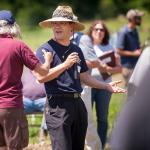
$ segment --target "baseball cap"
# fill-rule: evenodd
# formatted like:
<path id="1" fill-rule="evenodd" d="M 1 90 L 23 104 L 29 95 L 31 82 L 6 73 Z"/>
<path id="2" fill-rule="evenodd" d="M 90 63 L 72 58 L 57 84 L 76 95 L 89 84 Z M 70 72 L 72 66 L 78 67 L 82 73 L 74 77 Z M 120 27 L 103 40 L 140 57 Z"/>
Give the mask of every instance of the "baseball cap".
<path id="1" fill-rule="evenodd" d="M 140 11 L 136 9 L 130 9 L 127 13 L 126 17 L 128 18 L 126 19 L 131 19 L 135 17 L 140 17 L 144 15 L 144 12 Z"/>
<path id="2" fill-rule="evenodd" d="M 5 10 L 1 10 L 0 13 L 0 20 L 4 20 L 8 22 L 9 24 L 13 24 L 15 22 L 15 18 L 14 18 L 12 13 L 10 12 L 12 11 Z"/>

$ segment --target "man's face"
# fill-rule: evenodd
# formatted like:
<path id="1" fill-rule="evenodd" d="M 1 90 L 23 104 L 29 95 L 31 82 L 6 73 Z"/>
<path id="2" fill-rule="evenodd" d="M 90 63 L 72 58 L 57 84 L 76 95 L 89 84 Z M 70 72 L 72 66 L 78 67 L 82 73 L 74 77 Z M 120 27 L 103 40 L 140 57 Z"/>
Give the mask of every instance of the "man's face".
<path id="1" fill-rule="evenodd" d="M 63 22 L 59 21 L 61 22 L 52 22 L 52 27 L 55 39 L 59 41 L 68 40 L 69 40 L 72 35 L 73 31 L 73 24 L 69 22 Z"/>
<path id="2" fill-rule="evenodd" d="M 140 26 L 141 24 L 141 22 L 142 20 L 140 16 L 136 16 L 133 18 L 133 22 L 137 25 Z"/>

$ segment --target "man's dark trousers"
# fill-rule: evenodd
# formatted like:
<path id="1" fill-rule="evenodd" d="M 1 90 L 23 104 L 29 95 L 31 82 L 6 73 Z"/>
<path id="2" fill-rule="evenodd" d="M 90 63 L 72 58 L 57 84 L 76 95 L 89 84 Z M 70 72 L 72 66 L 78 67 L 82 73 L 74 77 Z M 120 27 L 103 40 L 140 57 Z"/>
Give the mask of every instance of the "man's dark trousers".
<path id="1" fill-rule="evenodd" d="M 48 96 L 46 105 L 45 109 L 46 121 L 51 140 L 52 144 L 52 149 L 55 150 L 84 150 L 84 146 L 86 133 L 87 127 L 87 112 L 84 103 L 80 97 L 75 98 L 73 97 L 67 97 L 61 96 L 63 97 L 57 96 L 59 97 L 55 96 L 50 95 L 52 96 Z"/>

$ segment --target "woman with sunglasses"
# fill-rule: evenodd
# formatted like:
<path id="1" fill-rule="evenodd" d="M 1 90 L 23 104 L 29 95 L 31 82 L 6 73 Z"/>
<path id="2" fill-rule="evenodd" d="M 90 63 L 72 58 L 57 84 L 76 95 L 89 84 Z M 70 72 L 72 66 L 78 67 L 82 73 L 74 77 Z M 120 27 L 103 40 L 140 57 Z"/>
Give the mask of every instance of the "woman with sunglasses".
<path id="1" fill-rule="evenodd" d="M 107 132 L 108 121 L 107 120 L 108 115 L 109 103 L 111 98 L 111 94 L 109 91 L 105 90 L 101 90 L 93 88 L 92 91 L 92 107 L 94 102 L 95 103 L 97 119 L 97 130 L 102 143 L 102 147 L 104 148 L 106 140 Z M 107 28 L 103 21 L 99 20 L 96 21 L 95 20 L 89 29 L 88 33 L 87 33 L 91 39 L 92 40 L 93 48 L 95 52 L 98 57 L 104 56 L 106 53 L 114 51 L 114 49 L 109 43 L 109 33 Z M 111 79 L 111 74 L 121 72 L 121 65 L 119 57 L 115 54 L 114 57 L 115 62 L 115 66 L 113 67 L 110 66 L 106 63 L 102 62 L 106 69 L 107 73 L 109 73 L 109 76 L 104 79 L 101 72 L 96 68 L 92 69 L 92 76 L 96 77 L 99 80 L 105 82 L 109 82 L 113 79 Z M 109 58 L 108 56 L 108 58 L 107 61 Z"/>

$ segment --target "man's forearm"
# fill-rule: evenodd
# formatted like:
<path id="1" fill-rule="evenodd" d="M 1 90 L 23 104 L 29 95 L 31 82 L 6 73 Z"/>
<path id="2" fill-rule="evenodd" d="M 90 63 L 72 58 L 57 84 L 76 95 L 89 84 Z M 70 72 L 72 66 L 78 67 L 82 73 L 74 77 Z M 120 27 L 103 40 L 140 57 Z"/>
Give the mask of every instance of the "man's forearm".
<path id="1" fill-rule="evenodd" d="M 102 60 L 101 62 L 98 58 L 97 60 L 90 61 L 92 65 L 91 64 L 92 68 L 99 68 L 97 69 L 101 72 L 107 72 L 106 67 L 106 66 L 103 62 L 102 64 Z"/>
<path id="2" fill-rule="evenodd" d="M 81 73 L 80 76 L 80 80 L 85 84 L 93 88 L 102 89 L 106 89 L 107 88 L 107 84 L 103 82 L 101 82 L 95 78 L 90 75 L 86 72 L 87 73 Z"/>
<path id="3" fill-rule="evenodd" d="M 56 78 L 68 68 L 66 67 L 68 66 L 64 65 L 64 63 L 61 64 L 53 68 L 49 69 L 49 71 L 47 75 L 45 76 L 40 76 L 36 79 L 41 83 L 42 83 L 52 80 Z"/>
<path id="4" fill-rule="evenodd" d="M 138 50 L 133 51 L 125 50 L 121 49 L 117 49 L 117 53 L 121 56 L 130 56 L 128 57 L 132 56 L 130 57 L 136 57 L 140 55 L 141 54 L 137 54 L 137 52 Z M 139 50 L 140 51 L 140 48 Z"/>
<path id="5" fill-rule="evenodd" d="M 127 91 L 117 86 L 121 81 L 116 81 L 108 83 L 98 81 L 98 80 L 91 76 L 86 72 L 85 73 L 81 73 L 80 76 L 80 80 L 85 84 L 93 88 L 102 89 L 108 90 L 109 91 L 113 93 L 124 93 Z"/>
<path id="6" fill-rule="evenodd" d="M 41 64 L 41 70 L 44 70 L 42 71 L 47 73 L 46 74 L 49 72 L 50 66 L 50 62 L 46 62 L 43 64 Z M 43 75 L 42 73 L 41 75 Z M 44 73 L 44 75 L 45 75 L 45 74 Z"/>
<path id="7" fill-rule="evenodd" d="M 35 76 L 44 76 L 49 72 L 50 64 L 51 63 L 47 62 L 43 64 L 39 63 L 38 63 L 33 71 Z"/>

